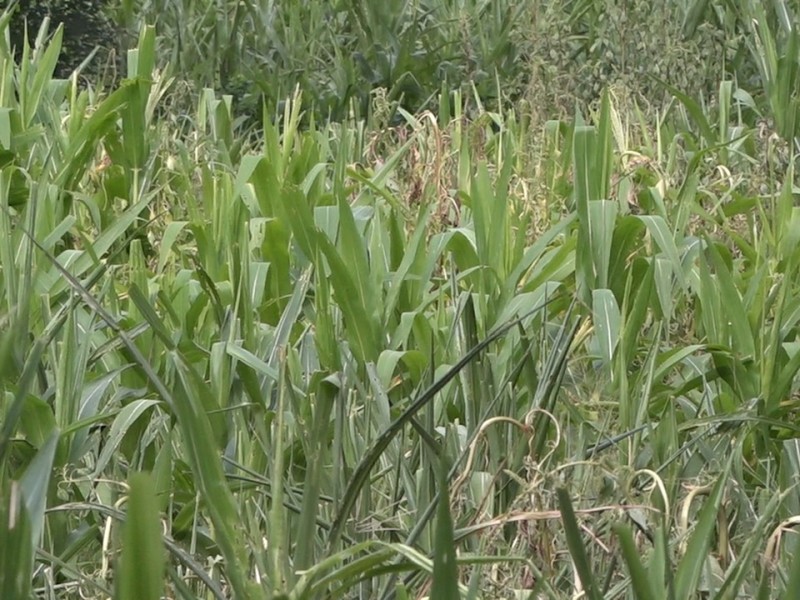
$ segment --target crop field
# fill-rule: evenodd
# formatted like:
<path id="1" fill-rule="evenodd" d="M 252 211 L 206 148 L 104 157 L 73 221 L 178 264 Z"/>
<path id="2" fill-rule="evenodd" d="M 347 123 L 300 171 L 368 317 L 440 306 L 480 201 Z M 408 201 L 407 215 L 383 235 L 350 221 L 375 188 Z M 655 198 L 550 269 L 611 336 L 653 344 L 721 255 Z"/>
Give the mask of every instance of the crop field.
<path id="1" fill-rule="evenodd" d="M 307 599 L 798 600 L 800 591 L 800 193 L 795 167 L 800 145 L 800 8 L 797 3 L 717 0 L 421 0 L 276 2 L 272 0 L 14 0 L 0 9 L 0 599 Z"/>

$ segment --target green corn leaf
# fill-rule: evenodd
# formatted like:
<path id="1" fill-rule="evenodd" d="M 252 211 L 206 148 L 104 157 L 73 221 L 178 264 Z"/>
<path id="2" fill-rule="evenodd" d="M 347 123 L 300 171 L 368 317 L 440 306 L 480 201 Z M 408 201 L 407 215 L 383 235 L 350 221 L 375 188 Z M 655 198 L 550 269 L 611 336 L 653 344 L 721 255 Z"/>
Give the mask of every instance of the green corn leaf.
<path id="1" fill-rule="evenodd" d="M 611 363 L 616 347 L 620 339 L 620 330 L 621 318 L 620 311 L 613 293 L 607 289 L 593 290 L 593 320 L 602 358 L 606 365 Z"/>
<path id="2" fill-rule="evenodd" d="M 728 481 L 728 474 L 730 470 L 732 456 L 729 457 L 711 492 L 705 501 L 696 519 L 696 524 L 690 535 L 685 553 L 681 559 L 674 574 L 674 580 L 675 598 L 688 598 L 695 595 L 700 577 L 708 556 L 709 548 L 711 544 L 718 513 L 720 509 L 724 491 Z"/>
<path id="3" fill-rule="evenodd" d="M 616 218 L 618 210 L 618 203 L 606 200 L 590 201 L 588 207 L 589 220 L 588 229 L 594 280 L 594 285 L 600 288 L 608 287 L 610 264 L 610 259 Z"/>
<path id="4" fill-rule="evenodd" d="M 162 596 L 164 588 L 165 564 L 165 555 L 161 532 L 161 525 L 153 478 L 147 473 L 134 473 L 130 478 L 126 520 L 123 527 L 123 540 L 116 581 L 116 597 L 120 600 L 159 600 Z"/>
<path id="5" fill-rule="evenodd" d="M 434 536 L 433 552 L 434 556 L 433 569 L 433 580 L 431 590 L 431 597 L 446 600 L 460 600 L 460 596 L 457 559 L 454 539 L 453 526 L 447 483 L 444 469 L 441 464 L 437 464 L 437 476 L 439 487 L 437 515 Z"/>
<path id="6" fill-rule="evenodd" d="M 102 451 L 97 459 L 95 466 L 94 476 L 97 477 L 105 468 L 114 453 L 118 451 L 120 443 L 127 432 L 141 416 L 146 410 L 159 404 L 157 400 L 143 400 L 145 399 L 132 402 L 121 409 L 112 423 L 108 437 Z"/>
<path id="7" fill-rule="evenodd" d="M 31 519 L 24 503 L 19 483 L 12 481 L 6 483 L 0 491 L 0 538 L 3 542 L 0 546 L 0 594 L 4 598 L 31 598 L 31 584 L 33 572 L 34 546 L 31 528 Z"/>
<path id="8" fill-rule="evenodd" d="M 28 515 L 32 543 L 35 547 L 39 542 L 44 526 L 45 512 L 53 464 L 60 433 L 56 430 L 51 433 L 49 438 L 36 454 L 34 458 L 26 469 L 20 481 L 20 490 Z"/>
<path id="9" fill-rule="evenodd" d="M 584 589 L 585 596 L 591 600 L 603 600 L 597 583 L 594 577 L 576 516 L 567 490 L 559 487 L 556 492 L 567 544 L 574 567 L 579 577 Z"/>
<path id="10" fill-rule="evenodd" d="M 789 600 L 800 597 L 800 553 L 795 552 L 793 556 L 789 561 L 788 579 L 782 594 L 780 596 L 781 600 Z"/>
<path id="11" fill-rule="evenodd" d="M 753 336 L 741 297 L 729 269 L 722 259 L 716 247 L 711 241 L 707 239 L 707 250 L 714 268 L 718 288 L 716 292 L 725 300 L 725 310 L 720 312 L 727 317 L 727 322 L 722 326 L 729 331 L 732 339 L 732 347 L 741 357 L 752 357 L 755 353 L 755 344 Z M 727 341 L 719 340 L 722 344 Z"/>
<path id="12" fill-rule="evenodd" d="M 620 523 L 614 526 L 614 531 L 620 543 L 622 554 L 631 577 L 631 587 L 635 597 L 638 600 L 656 600 L 664 597 L 664 593 L 660 594 L 655 591 L 654 586 L 658 586 L 657 582 L 651 581 L 646 567 L 642 564 L 639 553 L 639 549 L 636 547 L 630 527 Z"/>

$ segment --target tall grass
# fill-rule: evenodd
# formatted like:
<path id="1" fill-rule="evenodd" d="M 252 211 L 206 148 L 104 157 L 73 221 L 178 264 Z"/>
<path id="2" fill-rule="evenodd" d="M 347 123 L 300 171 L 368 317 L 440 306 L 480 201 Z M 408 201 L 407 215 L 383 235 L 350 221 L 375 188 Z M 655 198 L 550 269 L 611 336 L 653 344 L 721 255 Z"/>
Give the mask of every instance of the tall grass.
<path id="1" fill-rule="evenodd" d="M 525 80 L 524 66 L 515 60 L 522 40 L 516 25 L 523 7 L 518 3 L 473 1 L 451 3 L 399 0 L 377 4 L 358 2 L 291 4 L 250 0 L 245 2 L 176 0 L 167 2 L 124 2 L 112 13 L 128 29 L 137 31 L 142 23 L 156 24 L 161 47 L 174 73 L 191 85 L 213 87 L 233 96 L 238 112 L 260 120 L 263 101 L 272 112 L 282 113 L 283 103 L 299 84 L 304 90 L 307 105 L 304 112 L 322 119 L 343 120 L 353 113 L 365 118 L 370 110 L 371 90 L 385 89 L 391 101 L 412 111 L 432 107 L 443 82 L 448 89 L 473 80 L 485 97 L 496 94 L 496 74 L 521 91 Z"/>
<path id="2" fill-rule="evenodd" d="M 478 81 L 474 115 L 464 115 L 463 90 L 447 81 L 428 111 L 409 112 L 375 99 L 370 118 L 321 123 L 305 113 L 319 107 L 313 82 L 288 79 L 280 118 L 266 120 L 256 134 L 242 136 L 232 98 L 205 86 L 188 116 L 171 113 L 171 71 L 160 63 L 157 29 L 143 26 L 120 86 L 106 92 L 53 77 L 62 34 L 25 53 L 18 65 L 0 35 L 0 378 L 3 394 L 0 434 L 0 586 L 2 597 L 405 598 L 589 597 L 593 598 L 796 597 L 793 527 L 798 513 L 797 254 L 790 114 L 765 142 L 761 118 L 777 110 L 771 83 L 750 92 L 725 79 L 712 103 L 672 90 L 675 101 L 658 116 L 605 94 L 596 111 L 534 129 L 522 110 L 483 106 Z M 191 39 L 217 49 L 230 49 L 228 25 L 281 16 L 289 33 L 321 26 L 323 10 L 241 4 L 231 18 L 189 24 L 210 35 Z M 380 30 L 398 45 L 396 60 L 429 13 L 415 5 L 417 20 L 400 20 L 401 4 L 347 13 L 359 44 Z M 462 9 L 490 29 L 509 14 L 489 4 Z M 173 68 L 188 69 L 200 46 L 169 56 Z M 764 155 L 784 138 L 788 160 Z M 211 54 L 221 68 L 235 48 Z M 311 41 L 291 48 L 320 57 Z"/>

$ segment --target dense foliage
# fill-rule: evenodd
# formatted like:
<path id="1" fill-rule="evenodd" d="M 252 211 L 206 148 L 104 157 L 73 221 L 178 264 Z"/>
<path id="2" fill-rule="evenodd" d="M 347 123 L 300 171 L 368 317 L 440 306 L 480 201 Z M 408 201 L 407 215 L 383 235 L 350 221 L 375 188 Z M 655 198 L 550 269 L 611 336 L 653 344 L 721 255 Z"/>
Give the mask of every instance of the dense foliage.
<path id="1" fill-rule="evenodd" d="M 109 38 L 66 26 L 25 49 L 16 12 L 0 15 L 0 90 L 0 598 L 552 598 L 800 598 L 800 557 L 794 532 L 800 512 L 800 282 L 795 163 L 799 73 L 797 17 L 783 2 L 647 2 L 435 0 L 319 3 L 125 0 L 105 7 L 116 27 L 138 35 L 118 82 L 87 70 L 81 80 L 66 78 L 89 51 Z"/>
<path id="2" fill-rule="evenodd" d="M 67 78 L 88 59 L 93 58 L 81 72 L 86 76 L 96 78 L 107 67 L 117 67 L 116 59 L 121 49 L 118 43 L 119 29 L 106 14 L 107 0 L 17 0 L 9 27 L 11 47 L 15 50 L 15 57 L 19 60 L 23 51 L 26 33 L 31 42 L 36 38 L 45 19 L 49 19 L 52 29 L 62 24 L 64 30 L 60 56 L 54 72 L 55 77 Z"/>

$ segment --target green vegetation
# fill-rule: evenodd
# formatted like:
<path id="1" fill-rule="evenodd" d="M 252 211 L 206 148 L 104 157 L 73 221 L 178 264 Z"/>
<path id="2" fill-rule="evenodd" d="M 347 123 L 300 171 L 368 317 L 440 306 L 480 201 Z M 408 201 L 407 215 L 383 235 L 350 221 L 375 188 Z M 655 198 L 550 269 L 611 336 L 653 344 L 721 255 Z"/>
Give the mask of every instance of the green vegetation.
<path id="1" fill-rule="evenodd" d="M 107 0 L 16 0 L 11 7 L 13 14 L 9 25 L 10 43 L 18 62 L 21 58 L 27 34 L 32 46 L 45 18 L 54 26 L 63 24 L 64 32 L 59 59 L 54 72 L 55 77 L 67 78 L 76 70 L 95 81 L 102 76 L 115 78 L 119 55 L 122 48 L 119 44 L 120 31 L 107 14 Z"/>
<path id="2" fill-rule="evenodd" d="M 783 2 L 673 1 L 650 11 L 646 2 L 426 1 L 303 3 L 123 0 L 104 9 L 122 30 L 137 33 L 119 79 L 87 69 L 80 81 L 68 72 L 107 37 L 84 37 L 77 47 L 69 26 L 42 28 L 32 48 L 18 38 L 20 12 L 0 15 L 0 425 L 0 598 L 544 598 L 800 598 L 800 553 L 796 552 L 800 469 L 800 219 L 795 172 L 800 77 L 798 16 Z"/>

